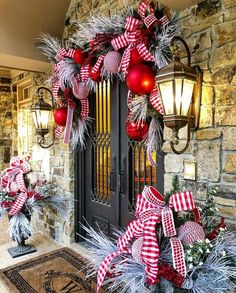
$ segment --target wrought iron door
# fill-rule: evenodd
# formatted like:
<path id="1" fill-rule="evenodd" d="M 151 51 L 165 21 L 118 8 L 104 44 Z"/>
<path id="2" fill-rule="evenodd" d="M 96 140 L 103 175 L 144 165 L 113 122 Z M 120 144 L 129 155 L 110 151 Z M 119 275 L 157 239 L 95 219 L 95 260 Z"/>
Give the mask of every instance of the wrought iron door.
<path id="1" fill-rule="evenodd" d="M 125 85 L 116 80 L 112 84 L 108 81 L 97 84 L 95 97 L 91 97 L 90 104 L 91 111 L 90 116 L 94 118 L 92 123 L 90 135 L 87 141 L 87 146 L 85 151 L 79 150 L 76 155 L 76 195 L 77 199 L 76 204 L 76 232 L 83 234 L 78 223 L 86 221 L 94 227 L 99 226 L 105 234 L 112 235 L 112 227 L 124 226 L 132 219 L 135 205 L 135 195 L 141 191 L 145 184 L 155 186 L 161 191 L 163 191 L 163 153 L 156 154 L 157 160 L 157 169 L 148 164 L 146 152 L 143 143 L 136 142 L 128 138 L 125 131 L 125 123 L 127 115 L 127 89 Z M 78 235 L 75 240 L 79 240 Z"/>

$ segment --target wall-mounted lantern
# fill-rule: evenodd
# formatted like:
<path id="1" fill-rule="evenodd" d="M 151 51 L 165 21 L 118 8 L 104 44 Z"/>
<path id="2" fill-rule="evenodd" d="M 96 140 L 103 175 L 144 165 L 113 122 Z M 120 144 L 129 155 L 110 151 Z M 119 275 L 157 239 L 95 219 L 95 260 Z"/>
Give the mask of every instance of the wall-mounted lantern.
<path id="1" fill-rule="evenodd" d="M 46 138 L 44 137 L 49 133 L 51 117 L 53 112 L 53 100 L 52 92 L 48 89 L 44 87 L 39 87 L 37 91 L 38 102 L 32 105 L 31 110 L 33 117 L 34 124 L 36 129 L 36 133 L 39 135 L 38 142 L 39 146 L 43 148 L 47 148 L 51 147 L 54 143 L 55 138 L 54 135 L 54 130 L 53 133 L 53 137 L 52 141 L 48 143 Z M 44 100 L 48 97 L 52 102 L 52 103 L 51 105 Z M 49 93 L 49 98 L 48 96 Z"/>
<path id="2" fill-rule="evenodd" d="M 173 52 L 173 61 L 165 67 L 164 67 L 157 73 L 156 80 L 161 98 L 164 112 L 164 124 L 173 130 L 173 134 L 170 141 L 171 148 L 175 154 L 181 154 L 188 149 L 190 138 L 190 130 L 194 130 L 198 128 L 199 124 L 201 98 L 202 82 L 202 73 L 199 67 L 191 67 L 191 57 L 189 48 L 186 42 L 180 37 L 177 36 L 171 39 L 171 48 Z M 179 137 L 178 135 L 179 129 L 187 125 L 187 131 L 188 131 L 186 144 L 182 150 L 178 150 L 174 147 L 179 144 Z M 175 44 L 179 40 L 185 47 L 187 54 L 187 64 L 182 63 L 176 49 Z"/>

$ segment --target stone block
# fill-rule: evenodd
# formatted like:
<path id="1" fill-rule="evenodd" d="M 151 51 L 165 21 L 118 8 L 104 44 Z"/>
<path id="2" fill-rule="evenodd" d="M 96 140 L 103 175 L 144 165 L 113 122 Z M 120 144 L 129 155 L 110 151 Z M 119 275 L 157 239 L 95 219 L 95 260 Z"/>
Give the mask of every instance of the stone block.
<path id="1" fill-rule="evenodd" d="M 217 46 L 220 46 L 226 43 L 231 42 L 236 40 L 235 28 L 236 24 L 236 20 L 232 20 L 234 21 L 226 22 L 216 25 L 214 25 L 212 29 L 213 29 L 213 33 L 215 37 L 215 41 Z"/>
<path id="2" fill-rule="evenodd" d="M 216 105 L 224 106 L 235 105 L 236 105 L 236 86 L 229 86 L 229 84 L 226 88 L 226 86 L 220 86 L 215 88 Z"/>
<path id="3" fill-rule="evenodd" d="M 236 55 L 236 45 L 233 43 L 229 43 L 227 44 L 215 49 L 212 53 L 210 62 L 212 67 L 213 71 L 219 68 L 225 68 L 226 66 L 235 65 Z"/>
<path id="4" fill-rule="evenodd" d="M 203 130 L 199 130 L 196 132 L 195 133 L 195 139 L 200 140 L 212 140 L 220 137 L 221 135 L 221 131 L 217 129 L 205 129 Z"/>
<path id="5" fill-rule="evenodd" d="M 218 205 L 219 211 L 219 213 L 223 216 L 227 217 L 231 217 L 235 219 L 236 215 L 236 208 L 234 207 L 229 207 Z"/>
<path id="6" fill-rule="evenodd" d="M 214 182 L 218 182 L 220 177 L 220 149 L 221 147 L 220 142 L 209 142 L 205 141 L 203 142 L 199 142 L 197 148 L 196 154 L 197 168 L 197 179 L 200 180 L 208 180 Z"/>
<path id="7" fill-rule="evenodd" d="M 202 89 L 202 99 L 201 101 L 202 105 L 212 105 L 214 97 L 214 92 L 213 87 L 209 86 L 204 86 L 203 84 Z"/>
<path id="8" fill-rule="evenodd" d="M 66 159 L 65 157 L 64 169 L 64 173 L 66 177 L 73 177 L 74 175 L 74 160 L 72 159 Z"/>
<path id="9" fill-rule="evenodd" d="M 165 172 L 180 173 L 184 172 L 183 171 L 183 156 L 181 156 L 174 154 L 167 154 L 165 157 L 164 165 L 165 167 Z"/>
<path id="10" fill-rule="evenodd" d="M 228 127 L 223 130 L 223 149 L 226 150 L 236 150 L 236 127 Z"/>
<path id="11" fill-rule="evenodd" d="M 215 115 L 215 124 L 218 125 L 223 125 L 236 126 L 236 106 L 234 105 L 232 106 L 219 106 L 216 108 Z"/>
<path id="12" fill-rule="evenodd" d="M 236 207 L 236 200 L 224 198 L 216 196 L 215 198 L 215 202 L 218 204 L 226 206 L 235 207 Z"/>
<path id="13" fill-rule="evenodd" d="M 186 191 L 192 191 L 195 200 L 199 200 L 203 201 L 206 199 L 207 187 L 207 182 L 203 181 L 194 181 L 182 179 L 180 182 L 181 190 Z"/>
<path id="14" fill-rule="evenodd" d="M 172 179 L 174 175 L 175 174 L 165 173 L 164 176 L 164 188 L 165 192 L 169 192 L 172 188 Z"/>
<path id="15" fill-rule="evenodd" d="M 208 106 L 202 105 L 204 106 L 201 106 L 200 114 L 200 118 L 199 127 L 201 128 L 210 127 L 208 126 L 213 126 L 213 111 L 212 106 Z"/>
<path id="16" fill-rule="evenodd" d="M 74 190 L 74 180 L 70 178 L 66 178 L 62 177 L 62 179 L 61 177 L 58 183 L 59 187 L 60 187 L 64 190 L 69 192 L 73 192 Z"/>
<path id="17" fill-rule="evenodd" d="M 236 6 L 236 4 L 235 0 L 224 0 L 223 2 L 225 7 L 228 8 L 229 7 Z"/>
<path id="18" fill-rule="evenodd" d="M 224 16 L 224 21 L 228 21 L 233 20 L 236 18 L 236 6 L 234 7 L 233 7 L 229 9 L 226 10 Z"/>
<path id="19" fill-rule="evenodd" d="M 222 177 L 222 180 L 229 183 L 236 183 L 236 175 L 228 175 L 224 174 Z"/>
<path id="20" fill-rule="evenodd" d="M 204 70 L 203 73 L 203 84 L 211 84 L 213 80 L 212 73 L 208 70 Z M 200 67 L 202 69 L 203 69 L 201 65 Z"/>
<path id="21" fill-rule="evenodd" d="M 87 0 L 89 1 L 82 1 L 78 2 L 77 7 L 78 11 L 81 16 L 85 16 L 89 14 L 92 9 L 92 0 Z"/>
<path id="22" fill-rule="evenodd" d="M 217 187 L 218 190 L 217 191 L 216 196 L 220 197 L 225 198 L 236 200 L 236 194 L 235 185 L 233 184 L 225 184 L 221 182 L 220 183 L 214 184 L 212 184 L 212 187 Z"/>
<path id="23" fill-rule="evenodd" d="M 232 65 L 218 70 L 214 72 L 212 76 L 213 82 L 213 83 L 217 85 L 224 84 L 230 84 L 234 76 L 236 70 L 236 66 L 234 65 Z"/>
<path id="24" fill-rule="evenodd" d="M 224 162 L 224 166 L 223 170 L 225 173 L 236 174 L 236 154 L 231 154 L 231 153 L 229 154 L 225 154 Z"/>
<path id="25" fill-rule="evenodd" d="M 52 169 L 52 173 L 53 175 L 64 176 L 64 168 L 62 167 L 55 167 L 53 168 Z"/>

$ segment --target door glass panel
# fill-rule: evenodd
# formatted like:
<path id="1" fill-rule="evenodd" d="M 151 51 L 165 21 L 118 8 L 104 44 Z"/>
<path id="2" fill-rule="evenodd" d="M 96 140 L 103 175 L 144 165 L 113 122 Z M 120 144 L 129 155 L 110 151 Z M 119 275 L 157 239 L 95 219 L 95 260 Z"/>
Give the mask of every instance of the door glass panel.
<path id="1" fill-rule="evenodd" d="M 136 142 L 129 138 L 128 144 L 129 152 L 129 177 L 130 181 L 129 188 L 129 212 L 134 212 L 135 204 L 135 200 L 136 194 L 142 192 L 144 185 L 149 185 L 156 186 L 156 171 L 157 173 L 156 167 L 152 167 L 148 162 L 147 153 L 143 143 L 141 142 Z M 157 161 L 158 159 L 156 154 L 153 154 L 153 159 Z"/>
<path id="2" fill-rule="evenodd" d="M 110 203 L 110 81 L 109 80 L 98 83 L 96 86 L 95 109 L 96 109 L 95 118 L 95 123 L 92 140 L 92 167 L 94 176 L 93 177 L 93 186 L 92 199 L 101 203 L 109 205 Z"/>

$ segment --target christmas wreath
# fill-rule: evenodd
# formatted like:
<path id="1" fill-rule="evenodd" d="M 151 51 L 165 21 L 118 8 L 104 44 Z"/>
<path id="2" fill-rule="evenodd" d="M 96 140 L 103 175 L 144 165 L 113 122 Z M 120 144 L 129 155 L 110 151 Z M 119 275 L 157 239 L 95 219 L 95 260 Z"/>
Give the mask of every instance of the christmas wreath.
<path id="1" fill-rule="evenodd" d="M 159 6 L 157 2 L 150 3 L 146 0 L 141 0 L 137 10 L 130 7 L 125 8 L 123 14 L 109 17 L 101 16 L 92 17 L 83 23 L 78 20 L 77 31 L 70 40 L 70 46 L 66 45 L 61 41 L 47 34 L 41 34 L 39 48 L 50 60 L 53 64 L 53 71 L 52 82 L 54 98 L 59 108 L 55 111 L 55 120 L 57 124 L 56 135 L 60 136 L 65 128 L 64 142 L 68 144 L 72 131 L 72 144 L 75 148 L 79 140 L 81 147 L 85 147 L 85 135 L 88 129 L 89 120 L 89 109 L 88 98 L 89 92 L 94 91 L 97 82 L 116 77 L 125 82 L 129 90 L 127 100 L 129 110 L 126 127 L 127 133 L 132 139 L 140 141 L 145 140 L 149 156 L 150 163 L 154 164 L 150 154 L 159 148 L 162 142 L 162 125 L 160 121 L 163 113 L 159 93 L 154 81 L 157 70 L 168 64 L 171 54 L 169 45 L 172 38 L 180 33 L 180 28 L 177 23 L 177 17 L 174 13 L 167 16 L 164 9 Z"/>

